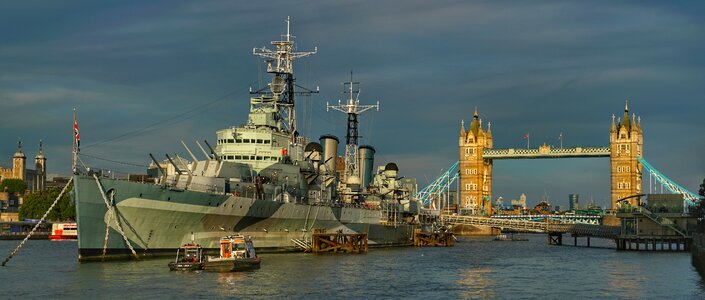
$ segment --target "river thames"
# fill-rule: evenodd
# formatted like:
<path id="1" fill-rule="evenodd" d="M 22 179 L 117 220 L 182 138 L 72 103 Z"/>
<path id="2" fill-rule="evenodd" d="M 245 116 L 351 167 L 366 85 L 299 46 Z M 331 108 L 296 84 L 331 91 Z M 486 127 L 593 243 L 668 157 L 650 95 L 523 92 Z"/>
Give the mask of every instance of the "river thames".
<path id="1" fill-rule="evenodd" d="M 313 299 L 336 298 L 371 299 L 390 298 L 417 299 L 440 298 L 522 299 L 609 298 L 638 299 L 702 299 L 705 295 L 705 284 L 691 264 L 690 253 L 617 252 L 612 242 L 592 240 L 592 247 L 548 246 L 545 235 L 529 235 L 530 241 L 494 241 L 489 237 L 461 237 L 453 248 L 405 248 L 371 249 L 367 255 L 316 255 L 300 253 L 282 254 L 261 254 L 262 266 L 260 270 L 240 273 L 186 273 L 169 271 L 167 264 L 170 258 L 102 263 L 78 263 L 76 259 L 77 245 L 75 241 L 29 241 L 5 267 L 0 267 L 1 299 L 62 298 L 101 299 L 134 298 L 152 299 L 175 298 L 276 298 Z M 15 248 L 19 241 L 0 241 L 0 253 L 3 259 Z"/>

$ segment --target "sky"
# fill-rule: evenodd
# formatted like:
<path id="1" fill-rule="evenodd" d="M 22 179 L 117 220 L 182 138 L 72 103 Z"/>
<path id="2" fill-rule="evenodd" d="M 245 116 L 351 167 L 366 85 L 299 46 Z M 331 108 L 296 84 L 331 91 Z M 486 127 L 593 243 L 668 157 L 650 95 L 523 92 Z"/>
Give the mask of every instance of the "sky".
<path id="1" fill-rule="evenodd" d="M 315 139 L 322 134 L 345 135 L 345 115 L 326 111 L 326 103 L 344 99 L 342 82 L 349 80 L 352 69 L 355 81 L 361 82 L 361 104 L 380 102 L 380 110 L 363 113 L 360 123 L 361 144 L 371 144 L 377 149 L 376 165 L 396 162 L 404 176 L 417 178 L 422 187 L 458 160 L 458 136 L 461 120 L 470 121 L 476 106 L 485 125 L 491 121 L 495 148 L 525 148 L 524 134 L 529 133 L 532 148 L 544 143 L 559 146 L 558 135 L 563 134 L 563 146 L 608 146 L 611 115 L 621 116 L 628 98 L 630 111 L 642 117 L 645 159 L 669 178 L 695 193 L 705 177 L 705 40 L 705 2 L 678 1 L 420 1 L 243 1 L 4 1 L 0 3 L 0 166 L 9 167 L 19 138 L 28 157 L 33 158 L 42 139 L 49 173 L 70 174 L 73 109 L 77 111 L 83 161 L 90 166 L 125 173 L 144 173 L 150 152 L 161 158 L 165 152 L 185 154 L 180 139 L 193 147 L 195 139 L 214 141 L 217 129 L 244 124 L 249 106 L 249 88 L 257 89 L 268 82 L 263 63 L 252 55 L 252 48 L 267 46 L 286 32 L 286 17 L 291 16 L 291 27 L 299 51 L 319 50 L 317 54 L 294 62 L 298 84 L 321 92 L 298 100 L 299 131 Z M 579 194 L 581 203 L 609 204 L 609 158 L 494 161 L 493 196 L 511 200 L 524 192 L 530 205 L 547 196 L 551 204 L 567 206 L 569 193 Z M 644 190 L 650 189 L 646 174 Z"/>

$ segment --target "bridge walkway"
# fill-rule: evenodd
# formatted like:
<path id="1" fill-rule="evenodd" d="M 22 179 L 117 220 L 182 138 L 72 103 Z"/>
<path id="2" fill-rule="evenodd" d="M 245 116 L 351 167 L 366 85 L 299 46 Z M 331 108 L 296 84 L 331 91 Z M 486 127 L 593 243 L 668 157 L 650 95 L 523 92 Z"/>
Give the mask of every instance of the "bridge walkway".
<path id="1" fill-rule="evenodd" d="M 508 229 L 520 231 L 547 233 L 568 233 L 581 236 L 613 239 L 618 237 L 622 228 L 618 226 L 593 225 L 589 224 L 562 224 L 558 223 L 542 222 L 519 220 L 490 218 L 475 216 L 453 216 L 443 215 L 441 218 L 445 224 L 470 225 L 488 226 L 503 229 Z"/>

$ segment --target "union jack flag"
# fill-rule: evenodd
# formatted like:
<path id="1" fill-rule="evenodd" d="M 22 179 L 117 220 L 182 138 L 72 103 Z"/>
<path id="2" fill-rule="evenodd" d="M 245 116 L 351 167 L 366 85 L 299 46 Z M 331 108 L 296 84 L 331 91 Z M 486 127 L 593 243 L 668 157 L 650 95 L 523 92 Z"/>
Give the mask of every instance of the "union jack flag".
<path id="1" fill-rule="evenodd" d="M 73 126 L 75 139 L 76 145 L 76 151 L 79 152 L 80 150 L 80 138 L 78 126 L 75 116 L 74 117 L 74 124 Z"/>

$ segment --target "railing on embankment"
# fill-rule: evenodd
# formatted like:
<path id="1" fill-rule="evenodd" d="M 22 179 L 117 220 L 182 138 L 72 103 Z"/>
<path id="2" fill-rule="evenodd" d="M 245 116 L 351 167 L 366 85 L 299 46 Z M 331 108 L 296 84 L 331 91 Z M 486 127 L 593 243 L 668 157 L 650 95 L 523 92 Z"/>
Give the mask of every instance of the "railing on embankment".
<path id="1" fill-rule="evenodd" d="M 570 233 L 575 235 L 605 238 L 616 238 L 620 233 L 620 226 L 593 225 L 587 224 L 564 224 L 545 222 L 499 219 L 474 216 L 452 216 L 444 215 L 441 220 L 446 224 L 486 226 L 503 229 L 507 229 L 519 231 L 534 232 L 557 233 Z"/>

